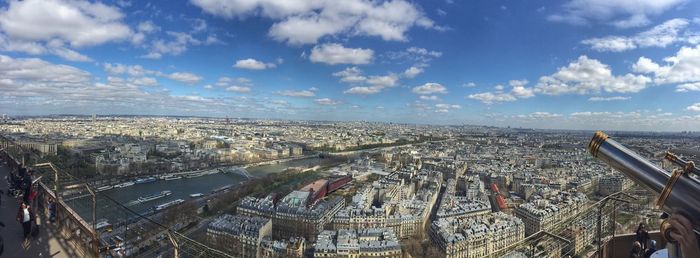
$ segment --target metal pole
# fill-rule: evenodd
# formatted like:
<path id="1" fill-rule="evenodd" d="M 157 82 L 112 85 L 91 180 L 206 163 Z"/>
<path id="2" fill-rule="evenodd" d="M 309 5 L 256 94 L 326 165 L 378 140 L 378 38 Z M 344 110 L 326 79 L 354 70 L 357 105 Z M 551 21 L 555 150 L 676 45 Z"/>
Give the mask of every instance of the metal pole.
<path id="1" fill-rule="evenodd" d="M 613 204 L 612 221 L 613 226 L 612 227 L 612 235 L 611 242 L 610 246 L 615 246 L 615 242 L 616 226 L 616 210 L 617 206 L 615 201 Z M 610 258 L 611 257 L 615 254 L 613 253 L 614 254 L 610 254 Z M 609 249 L 612 250 L 614 249 Z"/>
<path id="2" fill-rule="evenodd" d="M 177 242 L 170 231 L 169 229 L 167 232 L 169 240 L 170 240 L 173 245 L 174 254 L 173 258 L 180 258 L 179 250 L 179 246 Z"/>
<path id="3" fill-rule="evenodd" d="M 598 251 L 598 257 L 601 258 L 603 257 L 601 250 L 601 220 L 602 206 L 601 206 L 597 209 L 599 210 L 597 218 L 597 240 L 598 248 L 597 253 Z"/>

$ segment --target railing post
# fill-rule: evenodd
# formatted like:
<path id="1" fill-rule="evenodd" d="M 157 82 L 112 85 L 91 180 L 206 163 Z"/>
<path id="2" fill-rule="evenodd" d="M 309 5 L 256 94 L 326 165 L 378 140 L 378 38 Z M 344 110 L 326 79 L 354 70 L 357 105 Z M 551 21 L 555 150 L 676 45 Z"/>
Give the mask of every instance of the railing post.
<path id="1" fill-rule="evenodd" d="M 616 209 L 617 205 L 613 205 L 612 220 L 612 236 L 610 246 L 615 246 L 615 242 L 616 224 Z M 615 254 L 613 253 L 614 254 L 609 254 L 609 257 L 611 257 Z M 610 250 L 612 250 L 611 248 Z"/>
<path id="2" fill-rule="evenodd" d="M 167 232 L 169 240 L 170 240 L 173 245 L 174 248 L 172 249 L 174 250 L 173 255 L 174 258 L 180 258 L 179 249 L 179 245 L 175 239 L 169 229 Z"/>
<path id="3" fill-rule="evenodd" d="M 606 203 L 606 201 L 605 201 L 598 207 L 597 224 L 597 242 L 598 248 L 597 252 L 599 258 L 603 258 L 602 247 L 602 215 L 603 209 Z"/>

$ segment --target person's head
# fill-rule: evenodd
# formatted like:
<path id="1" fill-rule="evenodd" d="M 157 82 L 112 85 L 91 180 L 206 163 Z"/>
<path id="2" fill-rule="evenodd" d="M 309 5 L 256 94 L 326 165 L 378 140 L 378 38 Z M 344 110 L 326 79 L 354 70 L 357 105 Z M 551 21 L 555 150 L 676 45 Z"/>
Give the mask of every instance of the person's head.
<path id="1" fill-rule="evenodd" d="M 650 249 L 656 250 L 656 242 L 655 240 L 651 240 L 650 243 Z"/>
<path id="2" fill-rule="evenodd" d="M 641 251 L 641 243 L 639 241 L 635 241 L 633 244 L 633 246 L 632 250 L 635 252 L 637 252 Z"/>
<path id="3" fill-rule="evenodd" d="M 638 230 L 641 229 L 641 230 L 645 229 L 645 225 L 642 221 L 642 223 L 639 223 Z"/>
<path id="4" fill-rule="evenodd" d="M 26 209 L 27 207 L 28 206 L 24 203 L 22 203 L 21 206 L 22 209 Z"/>

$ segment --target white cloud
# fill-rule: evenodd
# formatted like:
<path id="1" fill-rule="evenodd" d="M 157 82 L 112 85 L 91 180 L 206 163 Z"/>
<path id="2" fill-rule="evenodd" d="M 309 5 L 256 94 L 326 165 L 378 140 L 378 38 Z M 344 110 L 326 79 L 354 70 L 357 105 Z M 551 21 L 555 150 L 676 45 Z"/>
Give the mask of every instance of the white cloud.
<path id="1" fill-rule="evenodd" d="M 296 97 L 314 97 L 315 95 L 314 91 L 310 90 L 302 90 L 298 91 L 290 90 L 287 90 L 278 92 L 275 93 L 283 96 Z"/>
<path id="2" fill-rule="evenodd" d="M 226 89 L 224 91 L 239 93 L 246 93 L 251 92 L 253 84 L 250 79 L 244 78 L 243 77 L 233 78 L 222 76 L 217 81 L 214 85 L 215 86 Z"/>
<path id="3" fill-rule="evenodd" d="M 594 102 L 607 101 L 620 101 L 629 100 L 632 98 L 627 96 L 622 96 L 604 97 L 599 97 L 595 96 L 597 97 L 591 97 L 587 100 L 590 101 Z"/>
<path id="4" fill-rule="evenodd" d="M 333 76 L 342 78 L 340 80 L 341 82 L 350 83 L 356 83 L 363 82 L 367 79 L 366 77 L 362 75 L 362 71 L 359 68 L 355 67 L 349 67 L 341 71 L 334 73 L 333 72 Z"/>
<path id="5" fill-rule="evenodd" d="M 60 57 L 64 59 L 69 61 L 82 62 L 89 62 L 93 60 L 87 56 L 86 56 L 75 51 L 64 47 L 49 47 L 48 52 Z"/>
<path id="6" fill-rule="evenodd" d="M 429 95 L 431 96 L 425 95 L 421 95 L 418 97 L 422 100 L 432 101 L 436 101 L 441 100 L 437 97 L 439 96 L 433 95 Z"/>
<path id="7" fill-rule="evenodd" d="M 197 83 L 203 79 L 199 76 L 195 74 L 187 72 L 175 72 L 170 74 L 167 77 L 173 80 L 179 81 L 188 84 L 193 84 Z"/>
<path id="8" fill-rule="evenodd" d="M 485 93 L 480 93 L 472 94 L 468 95 L 467 98 L 477 100 L 482 102 L 486 104 L 490 104 L 504 102 L 508 102 L 517 100 L 517 98 L 512 95 L 508 93 L 501 93 L 483 92 Z"/>
<path id="9" fill-rule="evenodd" d="M 150 77 L 141 77 L 137 78 L 133 78 L 129 79 L 129 82 L 140 86 L 157 86 L 158 84 L 158 82 L 156 78 Z"/>
<path id="10" fill-rule="evenodd" d="M 194 33 L 198 33 L 206 31 L 207 27 L 208 27 L 206 21 L 202 19 L 194 19 L 192 25 L 192 32 Z"/>
<path id="11" fill-rule="evenodd" d="M 683 47 L 675 54 L 677 55 L 664 58 L 666 64 L 660 65 L 645 57 L 640 57 L 637 62 L 633 65 L 633 70 L 636 72 L 654 74 L 654 82 L 658 84 L 696 82 L 700 81 L 700 45 L 696 45 L 695 47 Z"/>
<path id="12" fill-rule="evenodd" d="M 131 36 L 132 32 L 130 28 L 121 21 L 124 16 L 118 8 L 102 4 L 79 1 L 47 0 L 36 0 L 16 1 L 12 0 L 5 9 L 0 10 L 0 27 L 4 33 L 14 40 L 35 41 L 44 41 L 59 40 L 67 42 L 74 47 L 92 46 L 114 41 L 124 40 Z"/>
<path id="13" fill-rule="evenodd" d="M 607 51 L 612 52 L 618 52 L 645 47 L 664 47 L 677 42 L 686 42 L 691 38 L 680 36 L 679 32 L 685 28 L 690 23 L 685 19 L 678 18 L 669 20 L 646 31 L 642 32 L 630 37 L 618 36 L 610 36 L 599 38 L 593 38 L 584 40 L 580 43 L 591 46 L 592 49 L 603 52 Z"/>
<path id="14" fill-rule="evenodd" d="M 406 51 L 409 53 L 415 54 L 421 57 L 427 57 L 425 56 L 434 57 L 438 57 L 442 56 L 442 52 L 436 51 L 430 51 L 424 48 L 414 47 L 409 47 Z"/>
<path id="15" fill-rule="evenodd" d="M 57 90 L 62 86 L 78 85 L 86 83 L 90 80 L 90 74 L 84 71 L 68 65 L 53 64 L 37 58 L 14 58 L 0 54 L 0 77 L 5 83 L 10 82 L 7 86 L 11 87 L 7 90 L 17 91 L 22 89 L 21 85 L 25 82 L 34 83 L 47 83 L 51 85 L 58 86 Z M 17 88 L 13 88 L 12 84 L 18 84 Z"/>
<path id="16" fill-rule="evenodd" d="M 158 86 L 158 80 L 154 77 L 166 78 L 189 84 L 194 84 L 199 82 L 203 79 L 195 74 L 187 72 L 176 72 L 168 74 L 158 71 L 146 69 L 140 65 L 126 65 L 118 63 L 104 63 L 103 66 L 104 71 L 108 74 L 108 80 L 111 79 L 113 83 L 119 80 L 123 83 L 128 83 L 137 86 Z M 206 89 L 210 89 L 212 87 L 205 87 Z M 122 75 L 127 78 L 121 78 Z M 226 77 L 221 78 L 230 79 Z"/>
<path id="17" fill-rule="evenodd" d="M 250 16 L 260 16 L 272 19 L 274 23 L 267 34 L 275 40 L 294 45 L 317 43 L 322 37 L 337 36 L 376 36 L 388 41 L 407 41 L 406 32 L 415 26 L 440 30 L 442 26 L 436 26 L 433 21 L 426 17 L 420 8 L 412 3 L 403 0 L 383 1 L 349 0 L 344 1 L 324 0 L 305 1 L 273 0 L 190 0 L 193 4 L 201 8 L 208 13 L 229 19 L 236 18 L 244 18 Z"/>
<path id="18" fill-rule="evenodd" d="M 678 92 L 698 91 L 700 91 L 700 82 L 695 82 L 693 83 L 688 83 L 682 84 L 677 86 L 675 91 Z"/>
<path id="19" fill-rule="evenodd" d="M 132 35 L 131 40 L 132 44 L 137 45 L 141 45 L 145 40 L 147 36 L 147 35 L 160 31 L 161 28 L 151 21 L 142 21 L 144 22 L 140 22 L 137 26 L 136 32 Z"/>
<path id="20" fill-rule="evenodd" d="M 413 78 L 422 73 L 423 73 L 424 69 L 414 66 L 412 66 L 404 71 L 404 76 L 408 78 Z"/>
<path id="21" fill-rule="evenodd" d="M 256 70 L 263 70 L 269 68 L 273 68 L 277 67 L 275 63 L 266 63 L 250 58 L 247 59 L 237 60 L 235 64 L 234 63 L 234 67 L 243 69 Z"/>
<path id="22" fill-rule="evenodd" d="M 148 49 L 148 53 L 142 56 L 143 58 L 154 59 L 159 59 L 166 55 L 177 56 L 187 51 L 190 46 L 209 45 L 222 42 L 217 39 L 215 35 L 210 35 L 204 40 L 194 38 L 192 33 L 186 32 L 166 31 L 167 38 L 159 38 L 152 40 L 146 48 Z"/>
<path id="23" fill-rule="evenodd" d="M 227 88 L 226 87 L 226 91 L 240 93 L 247 93 L 251 91 L 251 89 L 250 87 L 234 85 Z"/>
<path id="24" fill-rule="evenodd" d="M 685 0 L 637 0 L 633 1 L 617 0 L 571 0 L 564 4 L 561 12 L 548 16 L 548 20 L 553 21 L 564 22 L 577 25 L 584 25 L 594 23 L 599 23 L 608 24 L 620 28 L 626 28 L 646 26 L 650 23 L 649 16 L 656 16 L 668 10 L 685 2 Z"/>
<path id="25" fill-rule="evenodd" d="M 393 74 L 387 74 L 389 75 L 377 76 L 370 76 L 366 81 L 366 83 L 375 87 L 384 88 L 393 87 L 397 85 L 398 79 L 399 79 L 397 75 Z"/>
<path id="26" fill-rule="evenodd" d="M 696 103 L 692 104 L 693 105 L 687 107 L 686 109 L 690 111 L 700 112 L 700 103 Z"/>
<path id="27" fill-rule="evenodd" d="M 417 63 L 413 66 L 420 68 L 427 66 L 427 64 L 435 58 L 441 57 L 443 53 L 438 51 L 425 49 L 420 47 L 410 47 L 405 50 L 394 52 L 388 52 L 384 55 L 389 59 L 398 61 L 402 63 Z"/>
<path id="28" fill-rule="evenodd" d="M 426 83 L 422 85 L 414 87 L 412 90 L 413 93 L 423 95 L 429 95 L 437 93 L 443 94 L 447 94 L 447 90 L 443 85 L 436 83 Z"/>
<path id="29" fill-rule="evenodd" d="M 533 97 L 535 96 L 534 92 L 535 91 L 531 88 L 524 87 L 530 82 L 527 80 L 524 79 L 520 80 L 510 80 L 508 84 L 512 87 L 511 92 L 512 95 L 518 98 L 528 98 Z"/>
<path id="30" fill-rule="evenodd" d="M 624 37 L 618 36 L 607 36 L 609 37 L 598 38 L 594 38 L 583 40 L 581 43 L 586 45 L 590 45 L 592 49 L 597 51 L 604 52 L 620 52 L 628 50 L 635 49 L 637 46 L 633 38 Z"/>
<path id="31" fill-rule="evenodd" d="M 156 32 L 160 30 L 160 27 L 156 25 L 151 21 L 143 21 L 145 22 L 140 22 L 137 27 L 137 29 L 139 32 L 150 33 Z"/>
<path id="32" fill-rule="evenodd" d="M 528 98 L 533 97 L 535 96 L 534 91 L 532 88 L 527 88 L 523 86 L 514 86 L 511 91 L 511 94 L 518 98 Z"/>
<path id="33" fill-rule="evenodd" d="M 553 118 L 557 118 L 562 116 L 563 115 L 554 113 L 546 112 L 534 112 L 530 114 L 529 113 L 528 117 L 536 119 L 544 119 Z"/>
<path id="34" fill-rule="evenodd" d="M 379 93 L 382 89 L 378 87 L 377 87 L 357 86 L 356 87 L 352 87 L 349 89 L 344 91 L 345 94 L 365 94 L 363 95 L 374 94 Z"/>
<path id="35" fill-rule="evenodd" d="M 18 40 L 12 39 L 0 33 L 0 51 L 17 52 L 21 52 L 33 55 L 41 55 L 50 54 L 55 55 L 69 61 L 80 62 L 88 62 L 93 60 L 87 56 L 86 56 L 64 46 L 63 40 L 52 40 L 46 43 Z"/>
<path id="36" fill-rule="evenodd" d="M 446 113 L 454 109 L 461 109 L 461 105 L 451 104 L 439 103 L 441 104 L 435 104 L 435 107 L 434 112 L 441 113 Z"/>
<path id="37" fill-rule="evenodd" d="M 294 112 L 293 108 L 280 108 L 270 107 L 268 99 L 252 97 L 243 98 L 235 97 L 207 97 L 192 95 L 172 95 L 167 89 L 156 87 L 146 89 L 133 83 L 153 83 L 139 78 L 121 78 L 112 73 L 103 81 L 97 81 L 96 76 L 72 66 L 55 64 L 36 58 L 13 58 L 0 55 L 0 104 L 0 110 L 11 110 L 26 114 L 50 114 L 73 113 L 78 114 L 91 113 L 172 115 L 209 115 L 224 116 L 233 112 L 263 116 L 271 114 L 289 114 Z M 123 75 L 129 75 L 127 65 L 110 65 L 113 70 Z"/>
<path id="38" fill-rule="evenodd" d="M 472 94 L 468 95 L 467 98 L 476 100 L 480 101 L 485 104 L 492 104 L 497 103 L 514 101 L 520 99 L 530 98 L 535 96 L 535 91 L 531 88 L 525 87 L 529 82 L 523 79 L 524 80 L 510 80 L 509 85 L 511 86 L 511 90 L 508 92 L 504 92 L 505 87 L 502 85 L 497 85 L 494 87 L 496 91 L 494 92 L 487 92 Z"/>
<path id="39" fill-rule="evenodd" d="M 356 48 L 348 48 L 336 43 L 330 43 L 328 44 L 318 45 L 313 48 L 309 57 L 310 61 L 317 63 L 319 62 L 333 65 L 340 64 L 353 64 L 357 65 L 370 63 L 373 59 L 374 51 L 370 49 Z"/>
<path id="40" fill-rule="evenodd" d="M 105 63 L 103 66 L 105 71 L 110 74 L 116 74 L 114 75 L 123 74 L 127 74 L 134 77 L 141 77 L 147 75 L 162 75 L 158 72 L 154 71 L 143 68 L 141 65 L 125 65 L 117 63 Z"/>
<path id="41" fill-rule="evenodd" d="M 340 103 L 340 102 L 327 98 L 319 98 L 321 99 L 317 99 L 313 100 L 318 104 L 321 105 L 336 105 Z"/>
<path id="42" fill-rule="evenodd" d="M 361 70 L 356 67 L 350 67 L 338 72 L 332 74 L 333 76 L 342 78 L 339 81 L 353 85 L 350 89 L 344 91 L 345 94 L 373 94 L 381 92 L 383 89 L 393 87 L 397 85 L 399 78 L 396 74 L 390 73 L 386 75 L 377 76 L 371 76 L 367 77 L 363 75 Z"/>
<path id="43" fill-rule="evenodd" d="M 596 117 L 617 118 L 638 118 L 643 116 L 638 112 L 606 112 L 608 111 L 602 112 L 594 112 L 586 111 L 584 112 L 575 112 L 570 114 L 570 116 L 575 117 Z"/>
<path id="44" fill-rule="evenodd" d="M 475 84 L 477 83 L 472 82 L 468 82 L 468 83 L 463 84 L 463 87 L 469 88 L 478 86 Z"/>
<path id="45" fill-rule="evenodd" d="M 574 94 L 582 94 L 597 93 L 601 91 L 623 93 L 638 92 L 645 88 L 650 81 L 652 80 L 645 76 L 641 75 L 626 74 L 622 76 L 614 76 L 608 66 L 594 59 L 590 59 L 586 56 L 581 56 L 575 61 L 570 63 L 568 66 L 559 68 L 558 72 L 551 75 L 541 77 L 535 87 L 535 92 L 549 95 Z"/>
<path id="46" fill-rule="evenodd" d="M 188 49 L 188 45 L 193 44 L 200 44 L 200 41 L 196 40 L 190 35 L 185 33 L 177 32 L 168 32 L 166 33 L 174 39 L 170 41 L 167 41 L 162 39 L 158 39 L 154 41 L 150 47 L 149 53 L 141 57 L 152 59 L 160 59 L 164 55 L 178 55 L 184 52 Z"/>

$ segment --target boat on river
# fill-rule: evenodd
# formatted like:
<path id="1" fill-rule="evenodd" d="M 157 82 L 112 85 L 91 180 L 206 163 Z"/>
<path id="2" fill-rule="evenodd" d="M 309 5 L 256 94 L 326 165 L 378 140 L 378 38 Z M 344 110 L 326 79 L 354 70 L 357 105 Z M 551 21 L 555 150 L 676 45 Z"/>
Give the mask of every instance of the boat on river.
<path id="1" fill-rule="evenodd" d="M 140 203 L 142 203 L 158 199 L 168 196 L 172 194 L 172 192 L 168 190 L 165 190 L 160 193 L 151 195 L 150 196 L 140 197 L 136 200 Z"/>
<path id="2" fill-rule="evenodd" d="M 171 201 L 158 205 L 154 206 L 154 208 L 152 208 L 156 211 L 159 211 L 167 208 L 184 202 L 184 200 L 182 199 L 178 199 Z"/>
<path id="3" fill-rule="evenodd" d="M 156 180 L 156 178 L 152 177 L 149 177 L 145 178 L 141 178 L 137 179 L 134 183 L 139 184 L 149 183 L 157 181 Z"/>
<path id="4" fill-rule="evenodd" d="M 182 179 L 182 177 L 181 176 L 169 175 L 162 178 L 166 181 L 168 181 Z"/>
<path id="5" fill-rule="evenodd" d="M 114 188 L 114 186 L 107 185 L 109 186 L 103 186 L 96 189 L 97 193 L 98 192 L 109 190 Z"/>
<path id="6" fill-rule="evenodd" d="M 131 181 L 126 181 L 128 182 L 124 182 L 120 184 L 115 185 L 114 188 L 122 188 L 134 185 L 135 183 Z"/>

